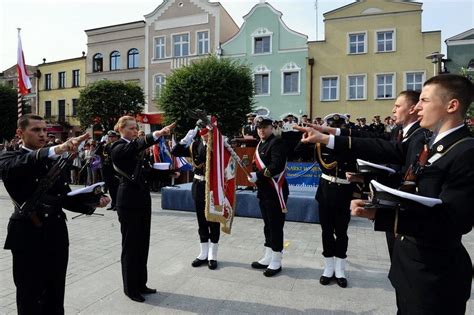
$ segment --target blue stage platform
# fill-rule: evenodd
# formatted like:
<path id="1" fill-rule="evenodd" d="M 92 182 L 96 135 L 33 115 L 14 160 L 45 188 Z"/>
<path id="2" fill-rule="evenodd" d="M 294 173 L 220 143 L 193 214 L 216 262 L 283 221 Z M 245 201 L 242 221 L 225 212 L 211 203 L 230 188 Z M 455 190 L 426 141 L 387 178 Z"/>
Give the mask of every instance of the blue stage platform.
<path id="1" fill-rule="evenodd" d="M 287 204 L 288 210 L 286 220 L 290 221 L 314 223 L 319 223 L 319 217 L 318 204 L 315 198 L 315 190 L 310 191 L 306 188 L 302 188 L 295 186 L 290 186 L 290 193 Z M 163 187 L 161 193 L 162 209 L 169 210 L 195 211 L 191 193 L 191 182 L 173 187 Z M 256 192 L 247 190 L 238 190 L 236 200 L 236 216 L 261 218 Z"/>

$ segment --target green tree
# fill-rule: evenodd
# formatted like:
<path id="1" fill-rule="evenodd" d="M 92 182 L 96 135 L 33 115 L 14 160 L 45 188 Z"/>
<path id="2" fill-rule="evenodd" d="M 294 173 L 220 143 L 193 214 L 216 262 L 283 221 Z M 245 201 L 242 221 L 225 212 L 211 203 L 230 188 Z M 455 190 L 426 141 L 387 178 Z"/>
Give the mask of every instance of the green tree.
<path id="1" fill-rule="evenodd" d="M 0 139 L 2 139 L 2 143 L 5 140 L 9 140 L 13 138 L 16 132 L 17 110 L 17 93 L 15 89 L 4 85 L 0 85 Z"/>
<path id="2" fill-rule="evenodd" d="M 245 120 L 246 114 L 252 110 L 253 102 L 253 82 L 250 68 L 229 59 L 220 59 L 214 56 L 209 56 L 190 65 L 176 70 L 169 76 L 158 100 L 159 107 L 165 112 L 166 123 L 177 121 L 177 133 L 182 134 L 195 126 L 196 120 L 189 112 L 196 109 L 203 110 L 208 114 L 218 117 L 218 122 L 223 133 L 229 136 L 237 134 Z"/>
<path id="3" fill-rule="evenodd" d="M 80 95 L 78 103 L 78 117 L 82 126 L 86 127 L 94 123 L 100 122 L 106 130 L 112 130 L 119 117 L 127 114 L 133 116 L 142 112 L 144 105 L 144 95 L 142 89 L 135 84 L 116 81 L 101 80 L 88 85 L 87 87 L 80 91 Z"/>

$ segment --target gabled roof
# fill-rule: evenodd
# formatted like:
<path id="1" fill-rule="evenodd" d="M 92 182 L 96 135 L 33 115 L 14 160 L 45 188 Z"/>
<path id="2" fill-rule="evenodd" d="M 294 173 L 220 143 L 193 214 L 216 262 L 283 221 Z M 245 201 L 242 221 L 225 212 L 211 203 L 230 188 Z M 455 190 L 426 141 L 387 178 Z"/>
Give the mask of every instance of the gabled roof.
<path id="1" fill-rule="evenodd" d="M 468 37 L 470 37 L 469 39 L 474 39 L 474 28 L 471 28 L 471 29 L 451 37 L 445 40 L 445 43 L 447 43 L 451 41 L 454 41 L 468 39 Z"/>
<path id="2" fill-rule="evenodd" d="M 359 5 L 362 3 L 368 1 L 366 0 L 357 0 L 354 2 L 349 4 L 335 9 L 324 13 L 323 14 L 324 18 L 327 15 L 332 14 L 337 12 L 342 11 L 349 8 L 353 6 Z M 418 6 L 422 5 L 422 2 L 411 1 L 395 0 L 390 1 L 393 2 L 397 2 L 406 4 L 410 5 L 414 5 Z M 382 1 L 387 1 L 385 0 L 379 0 Z"/>

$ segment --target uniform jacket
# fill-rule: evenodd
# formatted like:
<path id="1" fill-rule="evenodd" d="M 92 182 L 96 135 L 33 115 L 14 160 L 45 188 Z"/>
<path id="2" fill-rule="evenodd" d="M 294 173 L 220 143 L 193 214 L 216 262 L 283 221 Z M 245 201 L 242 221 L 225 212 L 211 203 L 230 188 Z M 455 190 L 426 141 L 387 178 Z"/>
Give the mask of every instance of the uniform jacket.
<path id="1" fill-rule="evenodd" d="M 193 141 L 189 147 L 179 143 L 173 148 L 171 152 L 174 156 L 185 157 L 192 157 L 193 171 L 197 175 L 205 176 L 206 158 L 206 146 L 200 137 Z"/>

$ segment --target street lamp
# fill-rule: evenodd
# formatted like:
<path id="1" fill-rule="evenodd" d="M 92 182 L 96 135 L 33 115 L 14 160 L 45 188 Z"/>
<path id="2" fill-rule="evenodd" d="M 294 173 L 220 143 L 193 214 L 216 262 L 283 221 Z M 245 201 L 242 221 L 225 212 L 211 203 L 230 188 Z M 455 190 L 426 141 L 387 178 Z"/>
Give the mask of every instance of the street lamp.
<path id="1" fill-rule="evenodd" d="M 431 61 L 434 65 L 434 76 L 439 75 L 437 74 L 441 73 L 441 67 L 442 59 L 445 55 L 441 53 L 437 52 L 433 52 L 433 53 L 428 55 L 424 58 L 428 59 L 432 60 Z"/>

